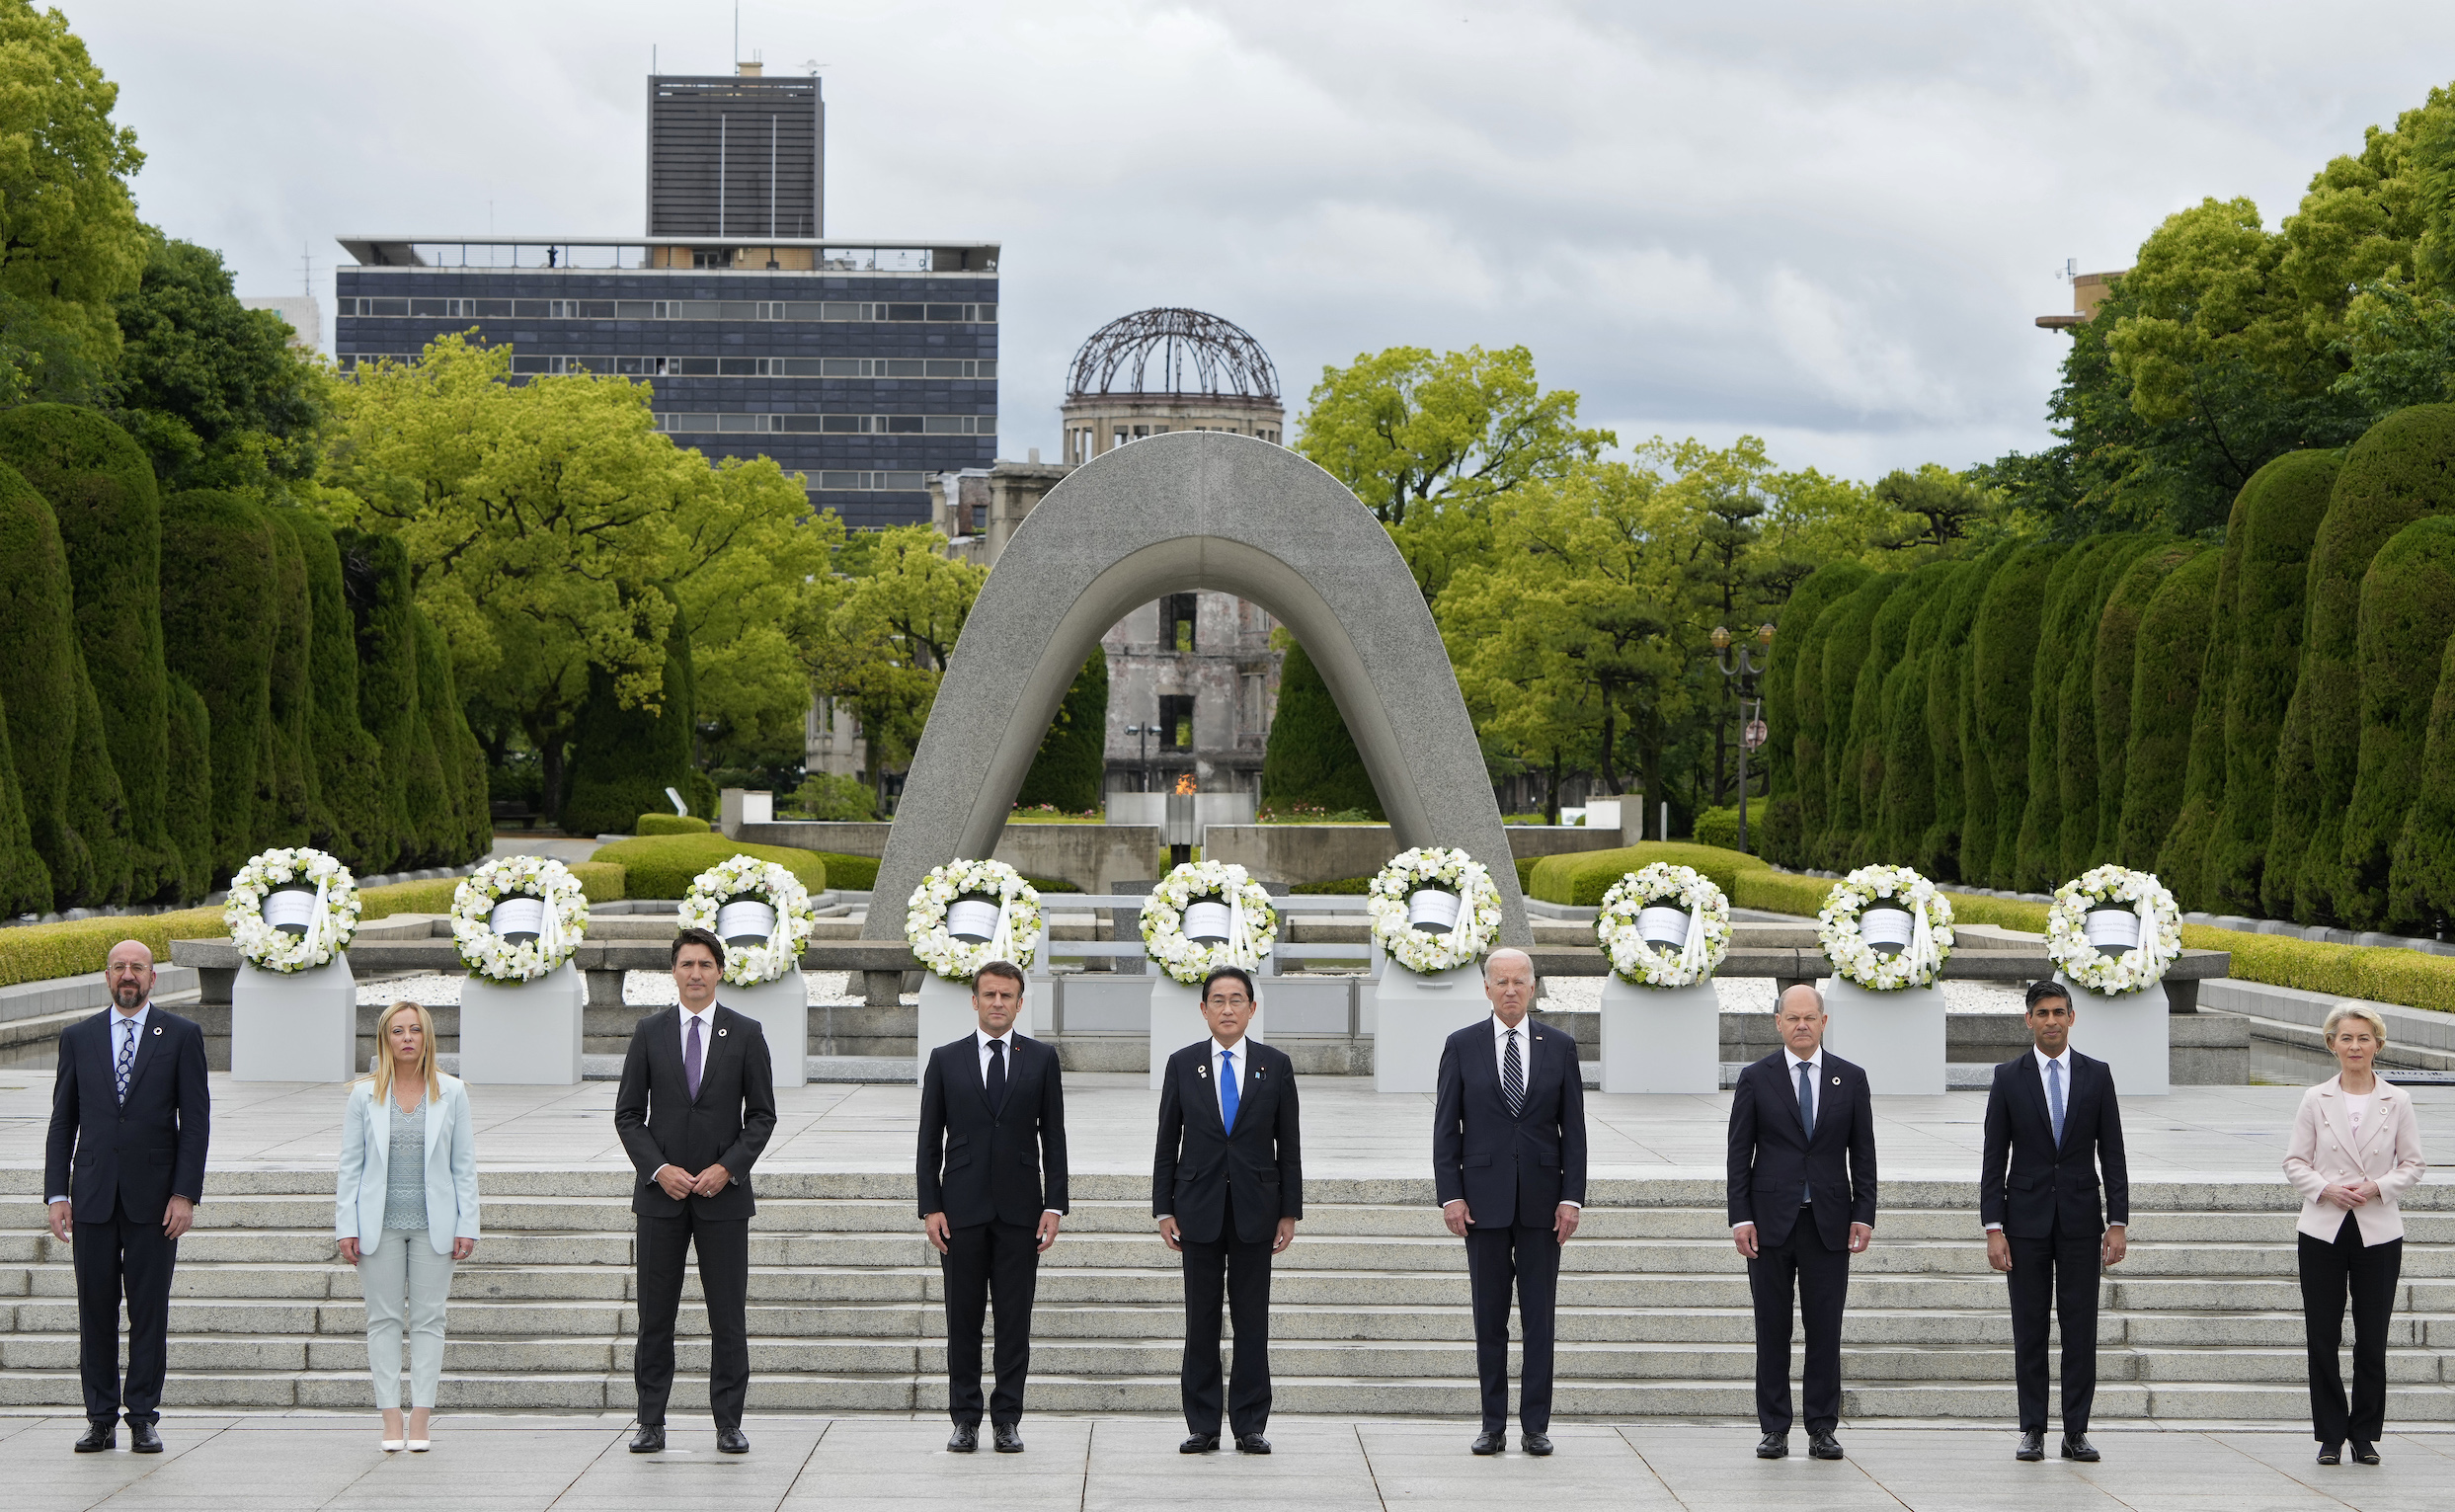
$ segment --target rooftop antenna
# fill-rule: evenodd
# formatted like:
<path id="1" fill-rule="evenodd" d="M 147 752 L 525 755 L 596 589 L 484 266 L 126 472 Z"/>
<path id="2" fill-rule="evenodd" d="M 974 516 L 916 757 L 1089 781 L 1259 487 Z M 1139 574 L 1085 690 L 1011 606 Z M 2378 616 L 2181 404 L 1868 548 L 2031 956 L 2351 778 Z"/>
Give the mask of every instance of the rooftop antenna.
<path id="1" fill-rule="evenodd" d="M 310 243 L 302 241 L 302 294 L 309 297 L 313 296 L 312 278 L 312 267 L 310 255 Z"/>
<path id="2" fill-rule="evenodd" d="M 2064 268 L 2058 272 L 2057 277 L 2059 280 L 2068 281 L 2076 277 L 2076 259 L 2067 258 Z"/>

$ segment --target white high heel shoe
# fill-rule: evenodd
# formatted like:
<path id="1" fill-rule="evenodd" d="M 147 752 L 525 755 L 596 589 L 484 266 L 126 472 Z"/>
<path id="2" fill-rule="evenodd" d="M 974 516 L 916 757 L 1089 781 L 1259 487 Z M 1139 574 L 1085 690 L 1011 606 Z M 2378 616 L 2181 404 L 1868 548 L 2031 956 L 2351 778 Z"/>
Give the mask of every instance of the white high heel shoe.
<path id="1" fill-rule="evenodd" d="M 406 1446 L 406 1441 L 401 1439 L 387 1439 L 380 1440 L 381 1450 L 387 1454 L 400 1452 Z"/>
<path id="2" fill-rule="evenodd" d="M 407 1449 L 412 1453 L 424 1453 L 429 1452 L 432 1442 L 428 1439 L 409 1439 L 407 1443 Z"/>

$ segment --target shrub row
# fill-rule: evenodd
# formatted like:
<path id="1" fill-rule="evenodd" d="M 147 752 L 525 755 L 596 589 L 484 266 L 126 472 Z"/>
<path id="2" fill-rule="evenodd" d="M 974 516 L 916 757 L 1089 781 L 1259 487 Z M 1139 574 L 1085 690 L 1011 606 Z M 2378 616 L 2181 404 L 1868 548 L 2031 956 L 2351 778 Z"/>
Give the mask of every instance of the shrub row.
<path id="1" fill-rule="evenodd" d="M 1529 897 L 1565 906 L 1597 907 L 1608 889 L 1624 874 L 1657 861 L 1690 866 L 1712 879 L 1736 905 L 1739 877 L 1768 869 L 1768 863 L 1757 856 L 1715 846 L 1681 842 L 1646 841 L 1630 846 L 1542 857 L 1529 868 L 1525 889 Z"/>

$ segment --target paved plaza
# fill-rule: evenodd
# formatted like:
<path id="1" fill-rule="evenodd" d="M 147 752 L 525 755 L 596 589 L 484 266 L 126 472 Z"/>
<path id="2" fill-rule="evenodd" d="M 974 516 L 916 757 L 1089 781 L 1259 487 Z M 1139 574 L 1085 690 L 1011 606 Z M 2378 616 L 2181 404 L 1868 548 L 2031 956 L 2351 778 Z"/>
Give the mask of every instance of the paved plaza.
<path id="1" fill-rule="evenodd" d="M 2016 1464 L 2007 1430 L 1893 1426 L 1845 1430 L 1846 1462 L 1811 1462 L 1798 1435 L 1788 1461 L 1755 1461 L 1752 1427 L 1662 1422 L 1556 1425 L 1553 1458 L 1468 1456 L 1469 1424 L 1277 1419 L 1272 1457 L 1177 1455 L 1182 1423 L 1152 1418 L 1027 1416 L 1024 1456 L 945 1454 L 945 1423 L 898 1418 L 749 1418 L 750 1456 L 720 1457 L 704 1424 L 675 1420 L 673 1449 L 653 1458 L 625 1453 L 625 1426 L 609 1417 L 436 1417 L 431 1455 L 382 1455 L 372 1418 L 172 1415 L 162 1457 L 86 1456 L 68 1452 L 81 1423 L 73 1418 L 0 1417 L 0 1456 L 11 1512 L 82 1512 L 88 1508 L 299 1512 L 329 1507 L 464 1512 L 627 1512 L 630 1508 L 819 1509 L 1145 1509 L 1177 1504 L 1226 1511 L 1521 1507 L 1556 1509 L 1812 1509 L 2250 1512 L 2307 1508 L 2398 1512 L 2444 1509 L 2455 1477 L 2455 1433 L 2391 1434 L 2378 1467 L 2317 1467 L 2308 1435 L 2282 1431 L 2109 1429 L 2096 1433 L 2103 1464 Z"/>

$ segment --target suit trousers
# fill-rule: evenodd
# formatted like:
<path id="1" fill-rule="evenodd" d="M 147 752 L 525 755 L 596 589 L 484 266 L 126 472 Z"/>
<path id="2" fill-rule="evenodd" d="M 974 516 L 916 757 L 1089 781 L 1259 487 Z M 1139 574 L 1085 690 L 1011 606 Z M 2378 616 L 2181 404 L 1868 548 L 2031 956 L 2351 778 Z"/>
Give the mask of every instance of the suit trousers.
<path id="1" fill-rule="evenodd" d="M 2347 1211 L 2335 1242 L 2329 1244 L 2305 1233 L 2297 1235 L 2315 1439 L 2331 1445 L 2349 1439 L 2374 1444 L 2383 1432 L 2388 1328 L 2400 1274 L 2403 1238 L 2364 1247 L 2355 1216 Z M 2340 1373 L 2339 1349 L 2348 1289 L 2354 1328 L 2352 1389 L 2348 1404 Z"/>
<path id="2" fill-rule="evenodd" d="M 948 1247 L 940 1261 L 946 1296 L 950 1416 L 955 1423 L 977 1425 L 984 1415 L 981 1383 L 984 1326 L 993 1298 L 995 1322 L 994 1387 L 987 1407 L 992 1424 L 1019 1424 L 1029 1364 L 1031 1316 L 1036 1288 L 1038 1241 L 1035 1227 L 992 1222 L 948 1230 Z"/>
<path id="3" fill-rule="evenodd" d="M 1550 1228 L 1470 1226 L 1465 1238 L 1476 1345 L 1482 1428 L 1499 1433 L 1507 1423 L 1507 1361 L 1511 1300 L 1514 1287 L 1522 1333 L 1522 1371 L 1519 1421 L 1526 1432 L 1547 1433 L 1553 1391 L 1556 1299 L 1561 1247 L 1554 1230 Z"/>
<path id="4" fill-rule="evenodd" d="M 75 1222 L 72 1262 L 77 1284 L 80 1330 L 80 1363 L 87 1417 L 93 1423 L 113 1422 L 122 1410 L 131 1425 L 156 1423 L 166 1374 L 168 1306 L 178 1245 L 164 1233 L 161 1219 L 138 1224 L 121 1212 L 106 1222 Z M 120 1306 L 124 1297 L 128 1323 L 127 1362 L 122 1395 L 119 1349 Z"/>
<path id="5" fill-rule="evenodd" d="M 2061 1335 L 2061 1416 L 2066 1437 L 2087 1434 L 2097 1380 L 2097 1343 L 2102 1233 L 2071 1234 L 2058 1223 L 2048 1237 L 2007 1236 L 2014 1268 L 2008 1272 L 2019 1430 L 2043 1435 L 2048 1417 L 2049 1308 L 2059 1323 Z"/>
<path id="6" fill-rule="evenodd" d="M 1801 1206 L 1789 1236 L 1781 1245 L 1760 1242 L 1758 1257 L 1748 1263 L 1756 1336 L 1756 1393 L 1761 1433 L 1787 1435 L 1793 1420 L 1788 1379 L 1794 1301 L 1804 1333 L 1803 1400 L 1805 1424 L 1811 1435 L 1836 1429 L 1841 1405 L 1840 1336 L 1849 1281 L 1849 1250 L 1827 1246 L 1816 1227 L 1812 1206 Z"/>
<path id="7" fill-rule="evenodd" d="M 686 1257 L 695 1246 L 711 1341 L 709 1384 L 711 1414 L 719 1432 L 740 1427 L 750 1372 L 747 1344 L 748 1219 L 711 1219 L 693 1215 L 686 1203 L 682 1212 L 670 1216 L 638 1215 L 636 1225 L 640 1329 L 634 1364 L 639 1423 L 663 1425 L 674 1372 L 674 1337 Z"/>
<path id="8" fill-rule="evenodd" d="M 1189 1431 L 1199 1435 L 1220 1432 L 1223 1404 L 1221 1324 L 1223 1298 L 1234 1323 L 1232 1379 L 1227 1398 L 1228 1423 L 1237 1439 L 1264 1432 L 1273 1400 L 1268 1360 L 1272 1239 L 1247 1244 L 1236 1236 L 1234 1192 L 1231 1187 L 1220 1236 L 1209 1244 L 1180 1238 L 1186 1309 L 1186 1328 L 1180 1375 L 1181 1399 Z"/>
<path id="9" fill-rule="evenodd" d="M 433 1408 L 436 1400 L 445 1337 L 445 1311 L 455 1261 L 448 1255 L 435 1252 L 427 1230 L 403 1231 L 386 1229 L 373 1252 L 362 1252 L 357 1268 L 365 1305 L 367 1351 L 376 1406 L 386 1410 L 399 1408 L 402 1345 L 406 1326 L 411 1370 L 410 1406 Z"/>

